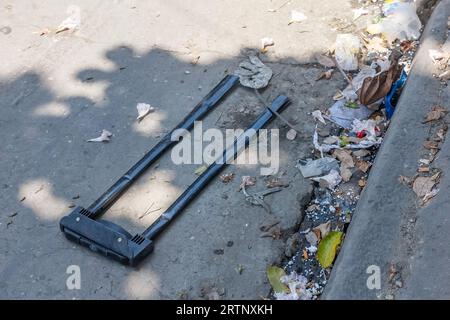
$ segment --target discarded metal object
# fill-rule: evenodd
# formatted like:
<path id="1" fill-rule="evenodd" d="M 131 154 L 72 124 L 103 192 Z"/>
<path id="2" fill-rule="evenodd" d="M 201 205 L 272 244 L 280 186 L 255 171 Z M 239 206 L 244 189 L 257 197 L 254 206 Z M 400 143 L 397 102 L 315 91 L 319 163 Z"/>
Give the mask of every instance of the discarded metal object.
<path id="1" fill-rule="evenodd" d="M 172 132 L 178 129 L 189 129 L 193 127 L 195 121 L 200 119 L 216 106 L 216 105 L 238 82 L 238 76 L 231 75 L 224 78 L 183 120 L 154 147 L 92 204 L 87 209 L 80 207 L 75 208 L 69 215 L 62 218 L 60 222 L 60 226 L 61 230 L 69 239 L 88 247 L 92 250 L 101 252 L 105 255 L 126 263 L 133 264 L 142 258 L 152 250 L 152 242 L 138 234 L 132 238 L 123 228 L 110 222 L 102 220 L 95 220 L 107 210 L 115 201 L 137 178 L 141 174 L 157 160 L 164 152 L 177 143 L 177 141 L 172 141 L 171 136 Z"/>
<path id="2" fill-rule="evenodd" d="M 170 147 L 178 142 L 171 139 L 171 133 L 167 134 L 161 141 L 140 160 L 105 193 L 87 209 L 78 207 L 67 216 L 63 217 L 60 222 L 61 231 L 65 233 L 67 238 L 104 255 L 126 264 L 135 265 L 153 251 L 153 239 L 165 229 L 168 225 L 203 189 L 221 170 L 231 158 L 235 158 L 248 144 L 251 137 L 250 132 L 255 133 L 274 117 L 272 110 L 279 111 L 288 103 L 288 97 L 280 96 L 273 101 L 272 106 L 262 113 L 249 129 L 236 139 L 233 145 L 223 152 L 222 157 L 218 159 L 205 170 L 173 203 L 154 223 L 143 232 L 133 236 L 120 226 L 109 221 L 101 219 L 97 220 L 134 180 L 152 164 Z M 194 109 L 172 132 L 180 128 L 191 129 L 195 121 L 201 118 L 218 103 L 223 96 L 238 82 L 238 76 L 227 76 Z"/>

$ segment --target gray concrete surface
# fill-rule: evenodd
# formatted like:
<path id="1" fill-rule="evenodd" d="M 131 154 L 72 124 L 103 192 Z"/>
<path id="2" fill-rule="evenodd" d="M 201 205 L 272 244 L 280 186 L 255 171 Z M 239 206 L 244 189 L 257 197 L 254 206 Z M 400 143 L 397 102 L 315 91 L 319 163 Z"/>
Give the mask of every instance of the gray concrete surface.
<path id="1" fill-rule="evenodd" d="M 301 217 L 300 200 L 308 197 L 311 188 L 294 167 L 295 160 L 310 153 L 313 123 L 307 112 L 328 107 L 336 90 L 346 85 L 338 72 L 330 81 L 313 81 L 321 68 L 313 64 L 313 56 L 328 49 L 334 41 L 337 31 L 333 30 L 337 18 L 352 19 L 350 1 L 247 1 L 108 1 L 15 1 L 1 0 L 0 5 L 0 28 L 6 27 L 0 34 L 0 160 L 0 298 L 117 298 L 144 299 L 188 297 L 194 299 L 201 297 L 203 289 L 214 285 L 223 298 L 258 298 L 270 292 L 265 275 L 266 266 L 279 259 L 284 248 L 284 241 L 260 237 L 259 225 L 278 216 L 285 230 L 293 228 Z M 59 231 L 58 222 L 72 204 L 87 206 L 178 122 L 226 73 L 233 71 L 248 49 L 259 48 L 261 37 L 272 37 L 276 43 L 263 58 L 274 71 L 274 78 L 263 94 L 269 101 L 279 94 L 287 94 L 293 102 L 283 114 L 296 123 L 301 132 L 294 142 L 283 139 L 287 129 L 277 120 L 270 127 L 281 128 L 281 169 L 292 184 L 288 189 L 267 198 L 275 212 L 270 216 L 258 207 L 250 206 L 236 190 L 243 174 L 257 175 L 259 167 L 233 166 L 226 170 L 237 175 L 230 185 L 215 180 L 205 191 L 157 241 L 154 253 L 136 269 L 125 267 L 68 242 Z M 107 218 L 121 223 L 131 231 L 140 230 L 151 222 L 195 177 L 196 165 L 174 166 L 167 155 L 135 184 L 122 199 L 111 208 Z M 226 110 L 216 125 L 244 128 L 258 113 L 259 104 L 249 91 L 238 88 L 204 122 L 205 127 L 214 126 L 222 110 Z M 81 27 L 76 33 L 39 35 L 44 28 L 54 29 L 67 15 L 67 8 L 74 3 L 81 9 Z M 81 290 L 68 290 L 66 286 L 68 265 L 79 265 L 81 270 Z M 158 109 L 140 123 L 135 122 L 137 102 L 148 102 Z M 87 139 L 96 137 L 103 128 L 113 132 L 112 142 L 105 144 L 86 143 Z M 299 24 L 288 25 L 292 9 L 304 12 L 309 20 Z M 137 219 L 153 201 L 161 210 L 143 219 Z M 255 190 L 264 188 L 264 181 L 260 176 Z M 224 249 L 224 255 L 214 255 L 214 249 Z M 199 56 L 198 65 L 192 65 L 191 60 Z M 242 274 L 237 273 L 238 264 L 244 267 Z M 225 246 L 228 241 L 233 241 L 233 247 Z M 364 18 L 355 23 L 363 26 Z M 269 8 L 281 8 L 270 13 Z M 242 115 L 242 107 L 249 112 Z"/>
<path id="2" fill-rule="evenodd" d="M 441 1 L 434 11 L 423 33 L 420 48 L 416 54 L 412 70 L 383 143 L 370 174 L 367 185 L 361 196 L 356 212 L 337 260 L 323 298 L 328 299 L 347 299 L 408 298 L 412 299 L 435 298 L 449 298 L 448 280 L 449 276 L 449 258 L 447 230 L 449 226 L 448 188 L 449 180 L 448 171 L 449 149 L 448 137 L 434 165 L 443 171 L 439 193 L 425 208 L 420 207 L 412 190 L 398 182 L 399 175 L 409 177 L 414 176 L 418 167 L 418 160 L 426 154 L 422 144 L 430 134 L 430 125 L 422 123 L 425 115 L 435 105 L 441 105 L 448 109 L 448 87 L 441 87 L 439 80 L 433 77 L 438 71 L 429 57 L 429 49 L 438 49 L 446 40 L 447 22 L 450 11 L 450 1 Z M 365 272 L 370 265 L 379 266 L 381 273 L 381 288 L 369 290 L 366 284 L 368 278 L 371 274 Z M 397 285 L 389 282 L 389 277 L 392 272 L 391 265 L 395 265 Z"/>

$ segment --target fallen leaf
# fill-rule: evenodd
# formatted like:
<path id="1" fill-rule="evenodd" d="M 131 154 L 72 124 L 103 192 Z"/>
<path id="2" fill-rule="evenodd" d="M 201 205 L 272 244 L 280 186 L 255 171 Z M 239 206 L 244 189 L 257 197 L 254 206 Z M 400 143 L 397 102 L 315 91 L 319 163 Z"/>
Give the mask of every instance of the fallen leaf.
<path id="1" fill-rule="evenodd" d="M 234 177 L 234 173 L 226 173 L 228 174 L 223 174 L 220 176 L 220 180 L 224 183 L 228 183 L 232 181 Z"/>
<path id="2" fill-rule="evenodd" d="M 345 168 L 350 168 L 354 167 L 354 163 L 353 159 L 351 155 L 351 151 L 349 150 L 339 149 L 335 149 L 333 153 L 333 156 L 337 158 Z"/>
<path id="3" fill-rule="evenodd" d="M 314 228 L 313 227 L 313 231 L 317 231 L 316 230 L 320 232 L 320 238 L 322 239 L 326 237 L 329 233 L 331 229 L 331 221 L 328 221 L 328 222 L 320 224 L 320 225 Z"/>
<path id="4" fill-rule="evenodd" d="M 315 81 L 318 81 L 324 78 L 324 79 L 328 80 L 331 79 L 333 71 L 335 70 L 333 69 L 329 69 L 329 70 L 322 72 L 316 77 Z"/>
<path id="5" fill-rule="evenodd" d="M 432 149 L 438 149 L 438 143 L 434 141 L 428 140 L 424 142 L 423 145 L 424 148 L 429 150 Z"/>
<path id="6" fill-rule="evenodd" d="M 277 293 L 289 293 L 289 289 L 286 285 L 281 282 L 281 277 L 286 276 L 286 274 L 284 270 L 283 269 L 276 266 L 269 266 L 267 269 L 267 277 L 271 285 L 274 292 Z"/>
<path id="7" fill-rule="evenodd" d="M 368 77 L 364 79 L 361 87 L 358 91 L 358 98 L 361 103 L 362 104 L 367 106 L 385 97 L 389 92 L 391 88 L 393 83 L 398 79 L 401 73 L 401 67 L 398 63 L 399 55 L 393 52 L 391 55 L 390 66 L 388 70 L 380 73 L 373 77 Z"/>
<path id="8" fill-rule="evenodd" d="M 291 141 L 295 139 L 297 134 L 296 130 L 292 129 L 290 129 L 286 134 L 286 138 Z"/>
<path id="9" fill-rule="evenodd" d="M 432 178 L 434 177 L 417 177 L 414 181 L 413 186 L 413 190 L 419 198 L 423 198 L 426 194 L 430 192 L 436 183 L 435 179 Z"/>
<path id="10" fill-rule="evenodd" d="M 415 47 L 415 42 L 412 40 L 405 40 L 400 43 L 400 50 L 404 53 L 405 53 Z"/>
<path id="11" fill-rule="evenodd" d="M 155 110 L 150 104 L 144 103 L 138 103 L 136 107 L 138 112 L 137 120 L 140 121 L 147 115 Z"/>
<path id="12" fill-rule="evenodd" d="M 306 260 L 310 259 L 309 258 L 308 254 L 306 249 L 303 249 L 303 258 Z"/>
<path id="13" fill-rule="evenodd" d="M 112 133 L 104 129 L 103 130 L 100 136 L 99 137 L 88 140 L 86 141 L 91 142 L 109 142 L 112 135 Z"/>
<path id="14" fill-rule="evenodd" d="M 436 137 L 440 140 L 438 141 L 443 141 L 448 130 L 448 126 L 447 124 L 443 124 L 436 132 Z"/>
<path id="15" fill-rule="evenodd" d="M 196 175 L 200 175 L 205 172 L 208 167 L 205 165 L 203 165 L 199 167 L 195 170 L 194 174 L 195 173 Z"/>
<path id="16" fill-rule="evenodd" d="M 270 179 L 266 184 L 266 188 L 284 187 L 288 187 L 289 185 L 289 183 L 280 179 L 276 178 L 272 179 Z"/>
<path id="17" fill-rule="evenodd" d="M 292 10 L 291 13 L 291 19 L 288 24 L 289 25 L 293 23 L 297 23 L 302 22 L 306 20 L 307 20 L 307 16 L 301 12 L 294 10 Z"/>
<path id="18" fill-rule="evenodd" d="M 314 118 L 315 119 L 319 121 L 324 124 L 326 124 L 325 119 L 324 119 L 321 111 L 320 110 L 316 110 L 311 113 L 311 114 Z"/>
<path id="19" fill-rule="evenodd" d="M 423 205 L 425 204 L 435 196 L 436 196 L 439 191 L 439 189 L 435 188 L 429 192 L 425 194 L 421 201 L 421 205 Z"/>
<path id="20" fill-rule="evenodd" d="M 198 62 L 200 58 L 200 56 L 198 55 L 191 59 L 190 63 L 193 65 L 196 65 Z"/>
<path id="21" fill-rule="evenodd" d="M 267 52 L 267 47 L 276 45 L 273 39 L 268 37 L 265 37 L 261 39 L 261 52 L 263 53 Z"/>
<path id="22" fill-rule="evenodd" d="M 439 106 L 434 106 L 430 112 L 428 112 L 423 123 L 427 123 L 429 122 L 438 120 L 444 116 L 447 111 L 447 110 Z"/>
<path id="23" fill-rule="evenodd" d="M 368 171 L 372 164 L 371 163 L 366 161 L 361 160 L 356 162 L 356 167 L 361 171 L 365 173 Z"/>
<path id="24" fill-rule="evenodd" d="M 366 184 L 366 180 L 362 179 L 361 178 L 358 182 L 359 187 L 363 188 Z"/>
<path id="25" fill-rule="evenodd" d="M 315 57 L 318 63 L 325 67 L 330 68 L 332 68 L 336 66 L 334 60 L 331 58 L 327 56 L 321 54 L 317 54 Z"/>
<path id="26" fill-rule="evenodd" d="M 242 182 L 241 182 L 239 190 L 240 190 L 244 187 L 250 186 L 254 186 L 256 183 L 256 179 L 255 177 L 247 176 L 243 176 L 242 178 Z"/>
<path id="27" fill-rule="evenodd" d="M 343 233 L 338 231 L 331 231 L 327 236 L 323 238 L 319 245 L 317 255 L 317 259 L 322 267 L 325 269 L 331 266 L 336 256 L 336 251 L 342 240 Z"/>
<path id="28" fill-rule="evenodd" d="M 447 70 L 445 71 L 438 76 L 439 79 L 446 81 L 450 80 L 450 70 Z"/>
<path id="29" fill-rule="evenodd" d="M 423 167 L 419 167 L 417 171 L 421 173 L 426 173 L 430 171 L 430 168 L 429 167 L 421 166 Z"/>

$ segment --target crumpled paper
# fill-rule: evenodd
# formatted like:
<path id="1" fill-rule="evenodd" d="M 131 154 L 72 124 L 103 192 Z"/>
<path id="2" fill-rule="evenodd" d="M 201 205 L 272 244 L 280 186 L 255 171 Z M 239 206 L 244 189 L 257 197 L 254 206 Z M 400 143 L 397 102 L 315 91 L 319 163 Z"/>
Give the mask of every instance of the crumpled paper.
<path id="1" fill-rule="evenodd" d="M 271 69 L 262 63 L 258 57 L 253 55 L 254 56 L 249 56 L 249 61 L 244 61 L 239 64 L 239 67 L 234 73 L 239 76 L 240 83 L 244 86 L 255 89 L 259 89 L 263 88 L 267 86 L 273 74 Z"/>

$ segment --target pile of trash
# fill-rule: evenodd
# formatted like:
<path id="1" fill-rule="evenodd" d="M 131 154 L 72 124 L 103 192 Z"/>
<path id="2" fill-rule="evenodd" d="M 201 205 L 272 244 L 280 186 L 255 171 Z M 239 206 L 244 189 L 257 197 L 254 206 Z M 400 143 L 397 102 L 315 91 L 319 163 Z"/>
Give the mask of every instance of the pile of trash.
<path id="1" fill-rule="evenodd" d="M 346 33 L 337 35 L 334 47 L 328 53 L 318 56 L 316 61 L 326 69 L 316 79 L 330 79 L 325 75 L 336 70 L 347 80 L 347 86 L 335 94 L 328 110 L 315 110 L 311 115 L 316 122 L 312 138 L 313 151 L 311 157 L 298 160 L 297 167 L 304 178 L 314 180 L 314 191 L 312 199 L 306 209 L 303 221 L 298 231 L 287 242 L 296 244 L 295 254 L 286 253 L 289 260 L 280 274 L 278 288 L 274 287 L 273 275 L 268 276 L 274 290 L 274 299 L 317 299 L 321 294 L 330 274 L 333 263 L 352 217 L 361 192 L 365 186 L 369 172 L 395 109 L 395 105 L 409 72 L 414 53 L 417 48 L 422 25 L 417 15 L 414 3 L 409 1 L 385 0 L 382 6 L 370 3 L 358 11 L 375 14 L 375 18 L 369 22 L 365 31 L 357 34 Z"/>

